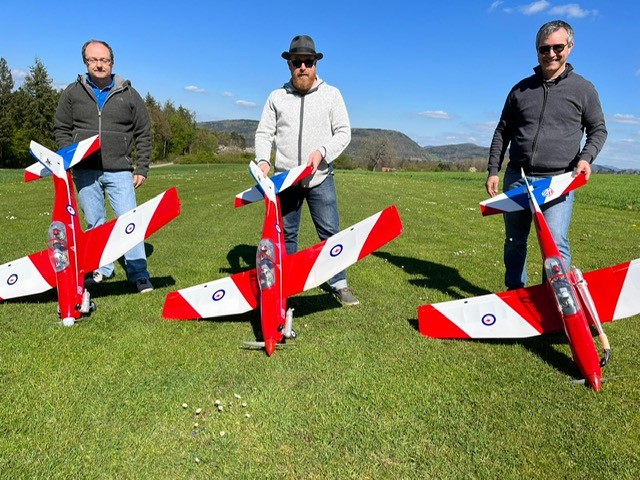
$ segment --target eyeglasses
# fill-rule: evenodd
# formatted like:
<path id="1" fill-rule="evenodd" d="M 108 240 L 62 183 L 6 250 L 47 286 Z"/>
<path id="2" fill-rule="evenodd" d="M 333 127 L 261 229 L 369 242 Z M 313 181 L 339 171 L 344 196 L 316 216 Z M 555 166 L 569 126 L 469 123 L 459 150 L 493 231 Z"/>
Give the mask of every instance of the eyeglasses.
<path id="1" fill-rule="evenodd" d="M 554 45 L 547 45 L 539 46 L 537 50 L 540 54 L 545 55 L 550 53 L 550 52 L 552 48 L 555 54 L 560 54 L 564 50 L 567 45 L 568 44 L 556 44 Z"/>
<path id="2" fill-rule="evenodd" d="M 305 64 L 306 68 L 311 68 L 315 65 L 316 59 L 314 58 L 309 58 L 305 59 L 296 59 L 290 60 L 291 65 L 292 65 L 296 68 L 300 68 L 303 63 Z"/>
<path id="3" fill-rule="evenodd" d="M 86 58 L 85 60 L 87 64 L 89 64 L 94 65 L 98 63 L 102 63 L 106 65 L 112 64 L 112 60 L 107 58 Z"/>

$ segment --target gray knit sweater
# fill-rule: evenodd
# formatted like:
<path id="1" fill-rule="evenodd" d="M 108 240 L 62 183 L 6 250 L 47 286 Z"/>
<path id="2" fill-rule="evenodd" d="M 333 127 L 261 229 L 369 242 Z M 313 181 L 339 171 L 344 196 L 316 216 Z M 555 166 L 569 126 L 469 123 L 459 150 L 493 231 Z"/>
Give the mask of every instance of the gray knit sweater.
<path id="1" fill-rule="evenodd" d="M 345 104 L 339 90 L 318 79 L 318 85 L 304 95 L 300 94 L 290 81 L 270 94 L 264 107 L 261 118 L 255 134 L 255 151 L 256 161 L 269 159 L 273 145 L 275 145 L 275 168 L 277 172 L 285 171 L 307 162 L 310 154 L 315 150 L 319 150 L 325 158 L 320 164 L 316 173 L 303 181 L 301 185 L 312 187 L 320 184 L 331 171 L 329 164 L 341 154 L 350 142 L 351 136 L 350 124 Z"/>

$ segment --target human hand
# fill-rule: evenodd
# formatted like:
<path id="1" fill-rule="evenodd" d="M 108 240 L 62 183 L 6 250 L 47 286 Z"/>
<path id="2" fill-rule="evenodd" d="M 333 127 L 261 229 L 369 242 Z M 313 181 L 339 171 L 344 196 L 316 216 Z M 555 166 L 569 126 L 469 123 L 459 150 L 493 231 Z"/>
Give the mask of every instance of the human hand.
<path id="1" fill-rule="evenodd" d="M 591 166 L 589 162 L 585 160 L 580 160 L 576 166 L 574 170 L 575 177 L 576 176 L 580 174 L 583 173 L 585 174 L 585 180 L 588 181 L 591 173 Z"/>
<path id="2" fill-rule="evenodd" d="M 271 167 L 269 163 L 265 161 L 260 161 L 257 165 L 262 172 L 264 177 L 268 177 L 269 172 Z"/>
<path id="3" fill-rule="evenodd" d="M 493 197 L 498 194 L 499 190 L 499 176 L 497 175 L 492 175 L 487 178 L 486 185 L 486 190 L 488 194 L 492 197 Z"/>
<path id="4" fill-rule="evenodd" d="M 307 165 L 312 167 L 312 174 L 316 172 L 318 167 L 320 163 L 323 159 L 322 153 L 318 150 L 314 150 L 310 155 L 308 160 Z"/>
<path id="5" fill-rule="evenodd" d="M 146 177 L 142 175 L 136 174 L 134 174 L 133 178 L 134 188 L 136 188 L 136 189 L 142 185 L 146 180 Z"/>

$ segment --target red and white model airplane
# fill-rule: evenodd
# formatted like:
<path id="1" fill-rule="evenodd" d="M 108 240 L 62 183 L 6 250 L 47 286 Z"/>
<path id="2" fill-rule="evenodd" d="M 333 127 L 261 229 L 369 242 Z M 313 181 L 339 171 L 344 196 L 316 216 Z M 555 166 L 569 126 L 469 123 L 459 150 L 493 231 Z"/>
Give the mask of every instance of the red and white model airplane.
<path id="1" fill-rule="evenodd" d="M 402 231 L 402 224 L 396 207 L 392 206 L 340 232 L 316 245 L 291 255 L 286 254 L 283 228 L 278 193 L 310 174 L 311 170 L 304 165 L 270 178 L 264 176 L 255 163 L 251 161 L 250 172 L 258 185 L 237 195 L 235 204 L 236 208 L 263 199 L 266 207 L 262 237 L 259 243 L 256 256 L 256 268 L 207 283 L 169 293 L 165 301 L 163 316 L 168 319 L 188 320 L 224 316 L 243 313 L 260 307 L 263 342 L 245 342 L 251 346 L 265 348 L 267 355 L 272 355 L 279 343 L 288 338 L 296 338 L 292 327 L 293 309 L 287 309 L 286 301 L 288 297 L 318 286 L 336 274 L 397 237 Z"/>
<path id="2" fill-rule="evenodd" d="M 601 323 L 624 318 L 640 313 L 640 259 L 583 274 L 576 268 L 569 270 L 563 260 L 540 209 L 540 204 L 550 201 L 586 183 L 584 175 L 573 176 L 572 172 L 538 181 L 523 186 L 480 203 L 483 215 L 521 210 L 525 208 L 531 209 L 544 263 L 546 282 L 540 285 L 499 293 L 423 306 L 418 309 L 419 332 L 428 337 L 474 339 L 521 338 L 536 336 L 564 329 L 575 361 L 587 383 L 597 392 L 601 387 L 602 367 L 608 362 L 610 353 L 608 341 Z M 604 350 L 603 357 L 599 358 L 590 327 L 595 326 Z"/>
<path id="3" fill-rule="evenodd" d="M 30 146 L 31 153 L 39 161 L 25 170 L 25 182 L 53 175 L 55 193 L 52 220 L 48 232 L 47 249 L 27 256 L 0 266 L 0 301 L 40 293 L 56 287 L 58 295 L 58 310 L 64 326 L 70 326 L 83 315 L 95 310 L 95 305 L 84 285 L 85 275 L 108 263 L 115 261 L 136 245 L 176 217 L 180 211 L 180 203 L 175 187 L 170 189 L 112 221 L 85 232 L 81 230 L 79 215 L 70 168 L 97 151 L 100 147 L 99 136 L 95 136 L 54 152 L 33 141 Z"/>

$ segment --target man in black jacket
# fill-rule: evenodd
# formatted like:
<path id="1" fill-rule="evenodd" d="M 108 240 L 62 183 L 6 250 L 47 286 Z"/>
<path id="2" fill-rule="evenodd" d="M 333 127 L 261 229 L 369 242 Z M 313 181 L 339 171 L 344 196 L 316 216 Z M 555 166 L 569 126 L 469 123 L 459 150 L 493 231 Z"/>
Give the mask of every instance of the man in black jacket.
<path id="1" fill-rule="evenodd" d="M 135 189 L 145 182 L 149 170 L 151 147 L 151 127 L 149 114 L 141 97 L 128 81 L 112 73 L 114 58 L 112 48 L 104 41 L 90 40 L 82 46 L 82 58 L 89 72 L 79 75 L 75 83 L 68 86 L 61 95 L 54 119 L 54 130 L 57 143 L 62 148 L 94 135 L 100 135 L 101 147 L 100 151 L 74 168 L 73 175 L 78 194 L 78 199 L 89 229 L 105 223 L 107 218 L 105 192 L 108 197 L 116 217 L 136 207 Z M 144 243 L 140 243 L 124 255 L 128 279 L 141 293 L 153 290 L 148 271 Z M 109 264 L 93 272 L 85 283 L 89 286 L 114 276 L 114 264 Z M 137 156 L 135 167 L 131 156 L 135 145 Z"/>
<path id="2" fill-rule="evenodd" d="M 499 172 L 508 146 L 509 160 L 504 177 L 504 191 L 522 186 L 521 168 L 530 181 L 571 171 L 591 175 L 590 166 L 604 145 L 607 135 L 604 117 L 598 95 L 593 85 L 575 72 L 567 60 L 574 45 L 574 30 L 565 21 L 557 20 L 542 25 L 536 37 L 536 47 L 539 65 L 534 68 L 534 75 L 523 80 L 513 87 L 506 100 L 490 149 L 486 190 L 492 197 L 498 193 Z M 527 240 L 531 225 L 531 212 L 527 210 L 504 214 L 505 230 L 504 261 L 506 270 L 505 283 L 509 290 L 526 286 L 527 276 L 526 268 Z M 572 267 L 568 235 L 573 205 L 574 191 L 542 206 L 542 210 L 567 267 Z M 586 131 L 586 142 L 581 149 L 582 133 Z"/>

